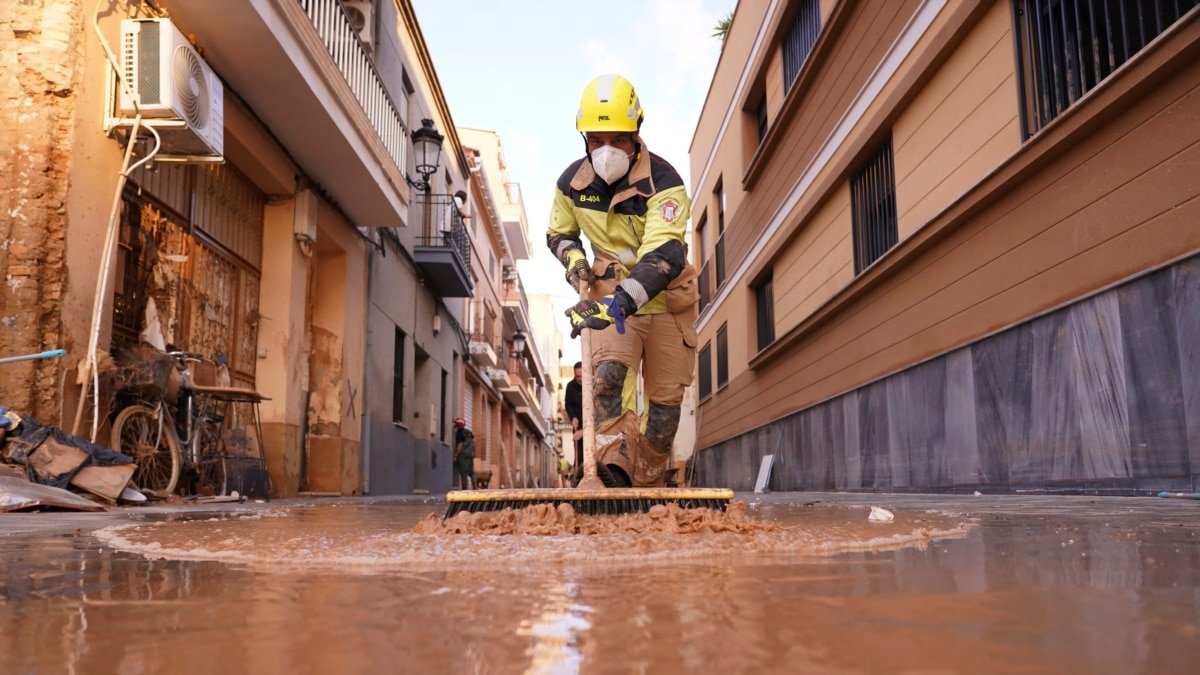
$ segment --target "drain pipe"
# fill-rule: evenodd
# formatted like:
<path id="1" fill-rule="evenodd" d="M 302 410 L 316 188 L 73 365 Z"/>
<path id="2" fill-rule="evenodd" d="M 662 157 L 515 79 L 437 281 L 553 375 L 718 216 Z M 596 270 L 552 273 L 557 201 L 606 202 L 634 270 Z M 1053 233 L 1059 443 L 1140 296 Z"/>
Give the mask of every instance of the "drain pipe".
<path id="1" fill-rule="evenodd" d="M 363 495 L 370 495 L 370 460 L 371 440 L 370 393 L 372 381 L 369 363 L 364 359 L 364 366 L 362 393 L 362 414 L 360 438 L 360 466 L 361 476 L 360 483 Z M 364 329 L 365 355 L 373 355 L 370 322 L 372 304 L 372 286 L 374 251 L 367 250 L 367 275 L 365 295 Z M 375 243 L 371 240 L 372 249 Z"/>

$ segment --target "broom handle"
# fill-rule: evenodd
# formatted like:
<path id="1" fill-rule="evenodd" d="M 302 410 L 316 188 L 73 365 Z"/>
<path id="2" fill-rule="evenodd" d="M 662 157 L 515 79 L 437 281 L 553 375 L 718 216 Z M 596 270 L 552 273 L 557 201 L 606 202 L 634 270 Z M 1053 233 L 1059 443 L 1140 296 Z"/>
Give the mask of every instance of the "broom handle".
<path id="1" fill-rule="evenodd" d="M 590 329 L 585 328 L 581 333 L 581 347 L 583 364 L 582 373 L 582 421 L 584 434 L 583 441 L 584 473 L 578 487 L 588 489 L 603 487 L 596 473 L 595 448 L 595 412 L 593 400 L 593 371 L 594 365 L 592 361 Z M 589 300 L 588 281 L 580 279 L 580 302 Z"/>

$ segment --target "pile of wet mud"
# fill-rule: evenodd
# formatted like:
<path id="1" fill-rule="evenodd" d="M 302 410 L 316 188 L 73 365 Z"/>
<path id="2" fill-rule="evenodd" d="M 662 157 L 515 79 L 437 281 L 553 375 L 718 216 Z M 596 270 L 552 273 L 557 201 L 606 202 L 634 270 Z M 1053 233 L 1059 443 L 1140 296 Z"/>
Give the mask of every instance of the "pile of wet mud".
<path id="1" fill-rule="evenodd" d="M 285 508 L 213 518 L 108 527 L 93 534 L 104 545 L 153 559 L 215 561 L 272 569 L 328 569 L 344 572 L 401 569 L 409 571 L 514 567 L 625 565 L 727 561 L 739 564 L 756 564 L 798 557 L 823 557 L 845 552 L 924 548 L 937 539 L 962 538 L 973 525 L 960 517 L 937 513 L 901 512 L 890 523 L 869 523 L 866 508 L 818 507 L 763 514 L 753 506 L 734 502 L 728 511 L 670 508 L 624 516 L 580 516 L 558 509 L 525 509 L 513 513 L 463 514 L 442 522 L 439 515 L 391 506 L 314 506 Z"/>
<path id="2" fill-rule="evenodd" d="M 745 533 L 779 531 L 780 525 L 750 517 L 745 503 L 734 501 L 724 511 L 705 508 L 682 508 L 675 504 L 654 506 L 648 512 L 617 515 L 578 515 L 570 504 L 536 504 L 520 509 L 505 509 L 501 511 L 474 513 L 462 512 L 444 521 L 433 513 L 412 529 L 418 534 L 468 534 L 553 536 L 557 535 L 647 534 Z"/>

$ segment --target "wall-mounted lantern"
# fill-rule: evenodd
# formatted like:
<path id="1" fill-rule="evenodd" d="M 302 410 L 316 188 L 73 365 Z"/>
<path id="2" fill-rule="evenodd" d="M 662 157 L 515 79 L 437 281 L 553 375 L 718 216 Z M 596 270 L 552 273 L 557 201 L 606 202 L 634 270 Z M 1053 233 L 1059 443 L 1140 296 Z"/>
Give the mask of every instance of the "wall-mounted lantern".
<path id="1" fill-rule="evenodd" d="M 422 127 L 413 131 L 411 136 L 414 152 L 414 167 L 421 177 L 420 181 L 415 181 L 405 175 L 406 181 L 415 189 L 425 192 L 429 192 L 431 188 L 429 181 L 430 177 L 438 171 L 444 136 L 435 130 L 432 119 L 425 118 L 421 121 Z"/>

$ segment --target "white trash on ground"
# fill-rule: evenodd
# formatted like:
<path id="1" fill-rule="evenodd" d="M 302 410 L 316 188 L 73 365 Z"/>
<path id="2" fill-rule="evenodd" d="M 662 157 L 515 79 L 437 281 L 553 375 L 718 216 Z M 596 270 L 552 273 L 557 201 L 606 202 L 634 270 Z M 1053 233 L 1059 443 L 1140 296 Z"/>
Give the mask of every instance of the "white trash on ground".
<path id="1" fill-rule="evenodd" d="M 869 522 L 891 522 L 895 519 L 893 513 L 883 508 L 872 506 L 868 518 Z"/>

